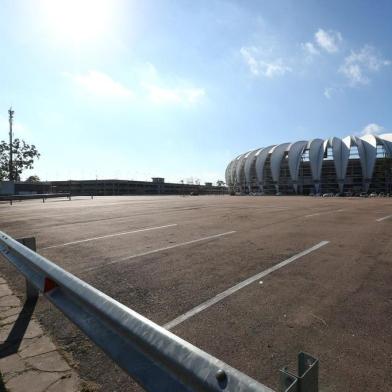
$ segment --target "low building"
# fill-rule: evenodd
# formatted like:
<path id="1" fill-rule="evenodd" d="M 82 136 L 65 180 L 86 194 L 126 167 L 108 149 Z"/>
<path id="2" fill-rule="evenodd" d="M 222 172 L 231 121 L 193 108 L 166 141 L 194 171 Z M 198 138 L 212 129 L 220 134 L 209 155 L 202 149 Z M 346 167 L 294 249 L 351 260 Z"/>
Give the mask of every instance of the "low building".
<path id="1" fill-rule="evenodd" d="M 0 181 L 0 195 L 13 195 L 34 194 L 38 194 L 51 193 L 56 192 L 52 188 L 51 184 L 48 182 L 34 182 L 10 181 Z"/>
<path id="2" fill-rule="evenodd" d="M 227 188 L 220 186 L 206 186 L 193 184 L 171 183 L 165 183 L 164 178 L 156 177 L 152 182 L 146 181 L 137 181 L 110 179 L 98 180 L 79 180 L 57 181 L 51 181 L 51 185 L 55 192 L 68 192 L 74 195 L 95 195 L 99 196 L 110 195 L 181 195 L 198 194 L 202 195 L 207 194 L 223 194 L 227 193 Z"/>

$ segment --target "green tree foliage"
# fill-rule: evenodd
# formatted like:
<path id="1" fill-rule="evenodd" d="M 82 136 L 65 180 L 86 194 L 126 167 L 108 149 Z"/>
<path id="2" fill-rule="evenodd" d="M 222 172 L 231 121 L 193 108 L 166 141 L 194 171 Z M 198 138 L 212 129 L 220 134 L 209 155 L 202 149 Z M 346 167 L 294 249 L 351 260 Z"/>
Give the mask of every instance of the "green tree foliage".
<path id="1" fill-rule="evenodd" d="M 26 182 L 33 183 L 37 183 L 41 181 L 39 177 L 40 176 L 34 175 L 30 176 L 24 181 Z"/>
<path id="2" fill-rule="evenodd" d="M 9 165 L 10 149 L 9 143 L 7 143 L 4 141 L 0 141 L 0 180 L 8 179 L 12 178 L 17 181 L 20 181 L 20 177 L 22 173 L 25 169 L 33 169 L 34 159 L 39 159 L 40 154 L 34 145 L 29 145 L 23 140 L 17 138 L 14 139 L 12 144 L 13 162 L 13 166 L 12 173 L 10 173 Z"/>

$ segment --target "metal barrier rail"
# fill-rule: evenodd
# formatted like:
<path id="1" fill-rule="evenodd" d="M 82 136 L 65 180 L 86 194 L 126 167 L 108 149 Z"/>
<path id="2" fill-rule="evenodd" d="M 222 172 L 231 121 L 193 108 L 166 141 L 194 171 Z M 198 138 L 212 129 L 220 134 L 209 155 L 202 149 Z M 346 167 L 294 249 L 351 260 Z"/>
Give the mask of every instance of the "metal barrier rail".
<path id="1" fill-rule="evenodd" d="M 26 293 L 28 298 L 37 298 L 40 292 L 75 324 L 100 348 L 142 386 L 149 391 L 204 391 L 273 392 L 273 390 L 258 382 L 196 347 L 91 286 L 35 252 L 35 238 L 28 238 L 17 241 L 0 230 L 0 254 L 20 271 L 26 279 Z M 298 377 L 283 369 L 281 375 L 282 390 L 288 392 L 317 392 L 318 361 L 305 354 L 300 354 L 300 373 Z"/>
<path id="2" fill-rule="evenodd" d="M 51 198 L 67 197 L 69 201 L 70 199 L 71 201 L 71 194 L 69 193 L 48 193 L 46 194 L 32 194 L 14 195 L 0 196 L 0 201 L 9 201 L 11 205 L 14 200 L 20 201 L 23 200 L 38 199 L 42 199 L 44 203 L 46 199 Z"/>

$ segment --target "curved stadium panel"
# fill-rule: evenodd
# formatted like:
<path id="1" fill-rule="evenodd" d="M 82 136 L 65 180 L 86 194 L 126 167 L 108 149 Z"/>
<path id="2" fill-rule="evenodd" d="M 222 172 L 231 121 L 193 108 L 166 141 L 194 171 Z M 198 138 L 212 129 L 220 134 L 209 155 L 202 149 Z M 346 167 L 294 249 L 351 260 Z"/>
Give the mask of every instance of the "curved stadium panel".
<path id="1" fill-rule="evenodd" d="M 231 191 L 243 193 L 288 194 L 348 193 L 355 194 L 365 192 L 392 193 L 392 133 L 379 135 L 349 136 L 342 139 L 334 137 L 324 140 L 318 139 L 262 147 L 240 154 L 228 164 L 226 171 L 226 182 Z"/>

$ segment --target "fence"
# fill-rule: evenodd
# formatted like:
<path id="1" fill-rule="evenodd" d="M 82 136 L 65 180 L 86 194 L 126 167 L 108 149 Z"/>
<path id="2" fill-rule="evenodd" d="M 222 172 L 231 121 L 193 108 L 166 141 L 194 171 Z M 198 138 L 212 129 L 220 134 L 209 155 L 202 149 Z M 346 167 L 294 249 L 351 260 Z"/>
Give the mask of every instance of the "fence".
<path id="1" fill-rule="evenodd" d="M 22 194 L 12 195 L 0 196 L 0 201 L 9 201 L 12 206 L 13 202 L 14 201 L 18 201 L 34 199 L 41 199 L 44 203 L 46 199 L 51 198 L 57 198 L 64 197 L 69 199 L 67 200 L 71 200 L 71 194 L 69 193 L 46 193 L 44 194 Z"/>

